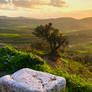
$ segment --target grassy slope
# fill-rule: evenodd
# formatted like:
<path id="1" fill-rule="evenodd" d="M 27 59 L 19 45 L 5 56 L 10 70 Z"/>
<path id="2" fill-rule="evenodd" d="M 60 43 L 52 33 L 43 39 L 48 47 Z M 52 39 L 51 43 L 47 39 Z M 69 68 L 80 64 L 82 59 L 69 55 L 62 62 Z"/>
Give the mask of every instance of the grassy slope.
<path id="1" fill-rule="evenodd" d="M 37 38 L 31 33 L 33 32 L 32 28 L 36 27 L 39 23 L 44 24 L 52 21 L 56 27 L 67 31 L 62 31 L 67 34 L 68 34 L 69 38 L 70 47 L 69 50 L 71 50 L 76 51 L 80 53 L 79 55 L 84 54 L 92 55 L 92 31 L 90 26 L 91 22 L 91 19 L 86 19 L 78 20 L 69 18 L 57 19 L 53 20 L 53 19 L 42 21 L 43 20 L 36 21 L 38 20 L 32 20 L 26 19 L 26 22 L 25 19 L 13 19 L 9 20 L 4 18 L 4 19 L 0 21 L 1 27 L 4 25 L 4 28 L 0 28 L 0 43 L 6 43 L 10 44 L 19 48 L 26 47 L 30 47 L 30 44 L 36 41 L 37 42 L 41 40 Z M 65 58 L 61 58 L 60 62 L 57 63 L 55 67 L 57 68 L 53 69 L 52 68 L 52 67 L 48 65 L 47 65 L 45 61 L 41 59 L 42 58 L 34 55 L 39 52 L 37 51 L 32 54 L 30 54 L 18 51 L 10 47 L 6 47 L 2 49 L 0 49 L 0 71 L 6 71 L 9 73 L 15 72 L 15 71 L 20 69 L 26 67 L 38 70 L 40 71 L 49 72 L 53 74 L 54 74 L 65 77 L 67 80 L 67 92 L 92 92 L 92 77 L 91 79 L 92 73 L 88 71 L 88 68 L 84 65 L 75 61 L 70 60 Z M 4 22 L 5 21 L 7 22 Z M 69 31 L 70 30 L 72 31 Z M 20 58 L 21 57 L 23 58 Z M 31 61 L 33 62 L 30 62 Z"/>
<path id="2" fill-rule="evenodd" d="M 25 27 L 19 27 L 17 28 L 1 28 L 0 31 L 0 42 L 2 43 L 6 43 L 10 44 L 14 46 L 21 47 L 19 48 L 24 47 L 30 47 L 31 44 L 37 42 L 41 42 L 40 40 L 42 39 L 39 39 L 32 34 L 33 30 L 29 28 Z M 92 30 L 83 30 L 79 31 L 73 32 L 68 31 L 62 32 L 68 35 L 69 41 L 70 49 L 74 49 L 72 48 L 82 50 L 84 49 L 84 51 L 87 51 L 92 50 Z"/>
<path id="3" fill-rule="evenodd" d="M 92 48 L 92 28 L 91 23 L 92 25 L 92 19 L 91 17 L 78 20 L 79 19 L 69 18 L 64 18 L 48 19 L 41 20 L 39 19 L 32 19 L 20 17 L 16 17 L 12 18 L 10 17 L 6 17 L 2 16 L 1 18 L 0 16 L 0 42 L 2 43 L 6 43 L 11 44 L 15 46 L 16 44 L 16 46 L 21 48 L 22 46 L 23 48 L 23 45 L 26 47 L 31 45 L 32 42 L 33 44 L 36 40 L 38 43 L 38 38 L 37 38 L 32 34 L 33 30 L 33 28 L 34 28 L 39 25 L 41 24 L 45 24 L 49 22 L 52 22 L 54 27 L 58 28 L 64 33 L 68 34 L 69 38 L 69 42 L 71 46 L 69 47 L 76 48 L 81 47 L 80 49 L 83 48 L 88 51 L 88 48 L 85 47 L 90 47 L 89 50 L 92 49 L 91 46 Z M 82 48 L 81 46 L 79 45 L 82 45 Z"/>
<path id="4" fill-rule="evenodd" d="M 92 80 L 90 80 L 90 81 L 86 79 L 87 74 L 89 78 L 89 80 L 92 74 L 89 72 L 87 70 L 84 66 L 79 63 L 70 61 L 65 59 L 61 58 L 60 62 L 58 62 L 54 68 L 47 64 L 45 60 L 44 60 L 39 56 L 36 55 L 36 52 L 26 53 L 28 52 L 22 52 L 15 49 L 11 47 L 7 46 L 6 46 L 2 48 L 0 48 L 0 71 L 3 72 L 12 73 L 22 68 L 29 68 L 45 72 L 51 73 L 56 75 L 65 77 L 67 81 L 67 83 L 66 92 L 92 92 Z M 84 69 L 86 69 L 86 71 L 79 71 L 79 66 L 83 68 Z M 69 71 L 70 69 L 74 71 L 71 72 Z M 82 77 L 79 77 L 80 76 Z"/>
<path id="5" fill-rule="evenodd" d="M 0 29 L 0 42 L 2 43 L 6 43 L 14 45 L 19 45 L 28 44 L 29 42 L 29 44 L 33 41 L 31 40 L 35 40 L 37 38 L 33 36 L 35 35 L 32 35 L 32 30 L 27 28 L 12 28 L 14 29 L 8 28 L 9 29 L 5 28 L 2 28 L 4 29 Z"/>

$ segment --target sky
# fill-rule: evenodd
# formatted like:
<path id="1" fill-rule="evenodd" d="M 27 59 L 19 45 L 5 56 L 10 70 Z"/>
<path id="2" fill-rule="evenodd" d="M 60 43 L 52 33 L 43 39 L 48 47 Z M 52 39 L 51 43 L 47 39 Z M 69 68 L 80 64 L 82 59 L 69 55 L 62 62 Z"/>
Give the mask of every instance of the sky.
<path id="1" fill-rule="evenodd" d="M 34 18 L 38 18 L 42 19 L 49 18 L 66 17 L 82 18 L 87 17 L 92 17 L 92 0 L 0 0 L 0 16 L 18 17 L 20 16 Z"/>

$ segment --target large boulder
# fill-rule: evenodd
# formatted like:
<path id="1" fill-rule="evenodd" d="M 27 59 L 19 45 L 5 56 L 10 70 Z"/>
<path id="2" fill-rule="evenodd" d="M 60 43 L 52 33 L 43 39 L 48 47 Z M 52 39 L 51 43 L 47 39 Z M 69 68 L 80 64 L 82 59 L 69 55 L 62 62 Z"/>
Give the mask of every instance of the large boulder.
<path id="1" fill-rule="evenodd" d="M 26 68 L 21 70 L 20 70 L 11 75 L 7 75 L 3 77 L 0 78 L 0 92 L 62 92 L 60 91 L 64 90 L 66 84 L 66 80 L 64 78 L 57 76 L 47 73 L 37 71 Z"/>

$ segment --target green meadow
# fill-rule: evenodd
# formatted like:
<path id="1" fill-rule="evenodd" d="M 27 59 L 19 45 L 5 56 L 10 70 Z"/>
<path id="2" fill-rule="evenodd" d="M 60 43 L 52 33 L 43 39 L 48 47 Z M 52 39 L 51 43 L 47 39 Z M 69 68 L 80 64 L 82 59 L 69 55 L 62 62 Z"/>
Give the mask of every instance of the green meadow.
<path id="1" fill-rule="evenodd" d="M 44 54 L 39 52 L 41 51 L 35 51 L 31 50 L 30 52 L 25 52 L 18 50 L 17 50 L 10 46 L 5 46 L 1 48 L 0 49 L 0 72 L 6 72 L 6 74 L 10 74 L 13 73 L 18 70 L 26 67 L 27 68 L 28 68 L 41 71 L 50 73 L 58 76 L 62 76 L 62 77 L 66 78 L 66 88 L 64 92 L 92 92 L 92 72 L 90 72 L 86 66 L 84 65 L 86 64 L 82 64 L 76 61 L 73 61 L 66 58 L 62 58 L 62 56 L 59 61 L 59 62 L 54 64 L 54 67 L 53 67 L 49 64 L 45 60 L 41 58 L 40 54 Z"/>
<path id="2" fill-rule="evenodd" d="M 7 19 L 7 23 L 2 20 L 0 27 L 0 73 L 11 74 L 18 70 L 26 67 L 27 68 L 50 73 L 59 76 L 66 78 L 66 87 L 65 92 L 92 92 L 92 26 L 89 27 L 86 23 L 82 22 L 84 20 L 79 20 L 71 18 L 58 19 L 42 20 L 18 18 L 15 19 Z M 51 21 L 54 25 L 54 27 L 59 28 L 62 33 L 68 37 L 69 45 L 65 48 L 60 48 L 59 52 L 60 56 L 60 57 L 58 60 L 58 62 L 49 62 L 48 64 L 48 59 L 44 59 L 44 56 L 49 55 L 49 52 L 50 50 L 48 42 L 43 39 L 38 38 L 33 34 L 34 30 L 35 27 L 41 24 L 45 24 Z M 5 23 L 5 26 L 2 24 L 3 23 Z"/>
<path id="3" fill-rule="evenodd" d="M 8 37 L 6 38 L 11 37 L 20 37 L 22 35 L 18 34 L 10 34 L 6 33 L 2 33 L 1 32 L 0 37 Z"/>

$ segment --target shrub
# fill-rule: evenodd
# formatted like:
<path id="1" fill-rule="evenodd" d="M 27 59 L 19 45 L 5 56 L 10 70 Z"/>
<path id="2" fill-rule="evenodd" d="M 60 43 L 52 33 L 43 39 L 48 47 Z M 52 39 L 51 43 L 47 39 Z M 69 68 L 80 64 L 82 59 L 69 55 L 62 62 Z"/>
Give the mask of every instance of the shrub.
<path id="1" fill-rule="evenodd" d="M 40 57 L 31 53 L 26 53 L 19 51 L 16 50 L 10 47 L 3 47 L 5 48 L 1 48 L 0 51 L 0 69 L 1 71 L 14 72 L 22 68 L 33 68 L 35 65 L 35 67 L 39 65 L 43 65 L 45 61 Z"/>

